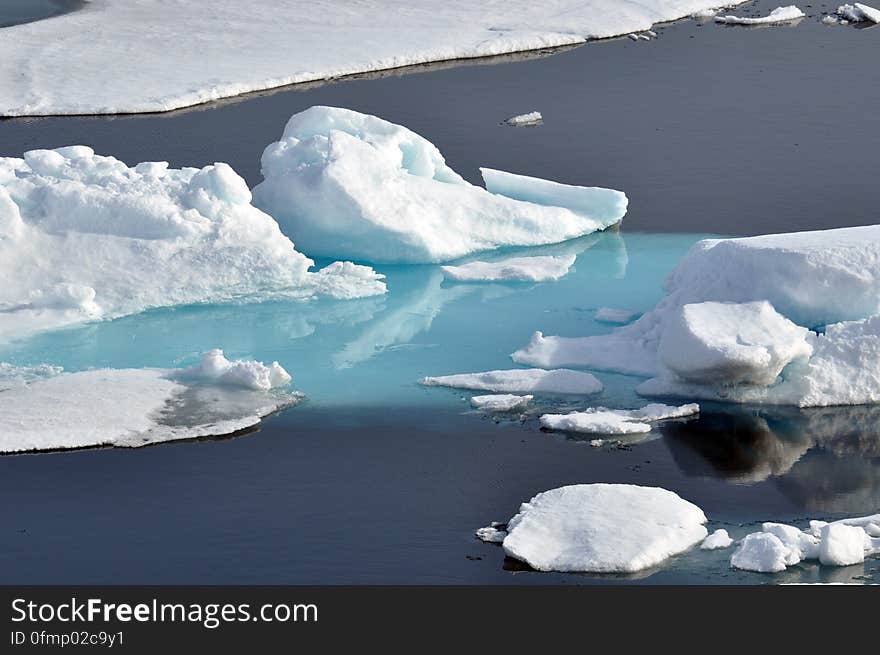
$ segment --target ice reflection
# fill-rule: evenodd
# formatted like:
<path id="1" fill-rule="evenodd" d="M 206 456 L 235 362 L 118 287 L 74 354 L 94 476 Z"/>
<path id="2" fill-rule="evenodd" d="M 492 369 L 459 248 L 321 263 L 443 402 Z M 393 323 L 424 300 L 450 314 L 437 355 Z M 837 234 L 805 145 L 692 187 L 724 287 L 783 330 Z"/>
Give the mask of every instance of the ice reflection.
<path id="1" fill-rule="evenodd" d="M 800 409 L 770 408 L 734 410 L 714 410 L 708 407 L 697 420 L 663 426 L 663 432 L 676 463 L 687 475 L 724 478 L 735 483 L 750 484 L 771 479 L 784 495 L 803 508 L 820 514 L 875 512 L 880 502 L 880 405 Z"/>

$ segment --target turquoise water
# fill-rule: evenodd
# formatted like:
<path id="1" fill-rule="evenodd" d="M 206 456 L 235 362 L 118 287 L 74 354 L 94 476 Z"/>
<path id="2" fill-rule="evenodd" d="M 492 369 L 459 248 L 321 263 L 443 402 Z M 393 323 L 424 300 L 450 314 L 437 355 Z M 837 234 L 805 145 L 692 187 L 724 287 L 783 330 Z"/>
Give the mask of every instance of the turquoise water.
<path id="1" fill-rule="evenodd" d="M 317 300 L 174 307 L 49 333 L 0 349 L 0 360 L 20 365 L 53 364 L 71 371 L 100 367 L 176 367 L 195 363 L 200 353 L 219 346 L 230 357 L 280 362 L 294 377 L 294 384 L 315 407 L 395 407 L 460 403 L 461 393 L 417 386 L 419 377 L 517 367 L 508 355 L 525 344 L 535 330 L 566 336 L 608 333 L 614 326 L 593 320 L 595 310 L 602 306 L 647 311 L 661 298 L 663 276 L 701 235 L 628 234 L 608 232 L 552 247 L 520 251 L 535 254 L 580 252 L 572 270 L 562 280 L 551 283 L 458 283 L 445 280 L 439 266 L 377 267 L 387 278 L 388 292 L 385 296 L 348 301 Z M 638 379 L 618 375 L 598 373 L 607 389 L 589 401 L 617 406 L 637 405 L 640 401 L 631 391 Z"/>

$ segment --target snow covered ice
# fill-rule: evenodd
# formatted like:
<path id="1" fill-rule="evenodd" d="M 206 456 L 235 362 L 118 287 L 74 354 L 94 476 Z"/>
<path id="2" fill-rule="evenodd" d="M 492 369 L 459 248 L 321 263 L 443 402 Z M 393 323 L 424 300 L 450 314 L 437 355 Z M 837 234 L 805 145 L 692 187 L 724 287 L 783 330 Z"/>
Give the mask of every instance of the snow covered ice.
<path id="1" fill-rule="evenodd" d="M 856 3 L 852 4 L 845 4 L 839 7 L 836 12 L 839 17 L 850 22 L 863 22 L 867 21 L 875 23 L 880 23 L 880 10 L 861 3 Z"/>
<path id="2" fill-rule="evenodd" d="M 729 548 L 734 542 L 725 529 L 718 529 L 704 539 L 700 546 L 701 550 L 714 550 Z"/>
<path id="3" fill-rule="evenodd" d="M 880 555 L 880 539 L 873 535 L 880 532 L 880 514 L 844 519 L 829 523 L 821 521 L 811 521 L 808 530 L 801 530 L 793 526 L 777 523 L 763 523 L 761 532 L 748 534 L 741 542 L 731 558 L 731 567 L 765 573 L 780 572 L 805 560 L 818 560 L 820 564 L 827 566 L 846 566 L 863 562 L 866 557 Z"/>
<path id="4" fill-rule="evenodd" d="M 809 406 L 873 403 L 880 401 L 880 280 L 880 226 L 863 227 L 733 239 L 711 239 L 697 243 L 665 279 L 666 297 L 638 320 L 601 336 L 565 338 L 535 333 L 530 342 L 511 356 L 520 364 L 549 368 L 564 366 L 616 371 L 652 378 L 636 387 L 641 395 L 697 398 L 724 401 Z"/>
<path id="5" fill-rule="evenodd" d="M 473 396 L 470 401 L 472 407 L 483 411 L 492 412 L 508 412 L 525 408 L 534 397 L 534 395 L 497 394 L 487 395 Z"/>
<path id="6" fill-rule="evenodd" d="M 442 155 L 432 143 L 408 129 L 373 116 L 342 108 L 315 106 L 290 117 L 280 141 L 267 146 L 261 160 L 264 181 L 254 187 L 254 204 L 274 217 L 299 248 L 313 256 L 338 257 L 360 261 L 395 263 L 420 263 L 447 262 L 473 253 L 508 246 L 532 246 L 556 243 L 604 229 L 619 222 L 626 212 L 627 198 L 622 192 L 600 188 L 573 186 L 485 168 L 481 169 L 486 188 L 471 185 L 447 165 Z"/>
<path id="7" fill-rule="evenodd" d="M 145 162 L 131 168 L 116 158 L 96 155 L 86 145 L 26 152 L 23 158 L 0 158 L 0 276 L 5 282 L 0 289 L 0 340 L 77 322 L 117 317 L 157 307 L 223 301 L 240 298 L 326 295 L 337 298 L 351 298 L 385 293 L 382 277 L 367 267 L 339 262 L 317 272 L 309 272 L 313 260 L 298 252 L 273 219 L 250 204 L 251 194 L 245 183 L 228 165 L 220 163 L 202 168 L 171 169 L 165 162 Z"/>
<path id="8" fill-rule="evenodd" d="M 620 484 L 581 484 L 562 487 L 540 493 L 520 507 L 519 513 L 508 522 L 506 535 L 491 533 L 493 540 L 503 537 L 502 546 L 507 555 L 522 561 L 539 571 L 586 572 L 603 573 L 639 571 L 659 564 L 701 542 L 707 535 L 705 516 L 700 508 L 666 489 Z"/>
<path id="9" fill-rule="evenodd" d="M 516 127 L 525 126 L 535 126 L 543 123 L 543 118 L 541 113 L 537 111 L 533 111 L 528 113 L 514 116 L 509 118 L 504 121 L 505 124 Z"/>
<path id="10" fill-rule="evenodd" d="M 576 254 L 555 256 L 542 256 L 514 257 L 497 261 L 475 261 L 457 265 L 442 266 L 441 269 L 446 277 L 453 280 L 477 282 L 494 281 L 519 281 L 540 282 L 557 280 L 567 274 L 576 259 Z"/>
<path id="11" fill-rule="evenodd" d="M 595 434 L 637 434 L 651 432 L 651 423 L 663 420 L 693 416 L 699 413 L 699 404 L 690 404 L 677 407 L 653 403 L 639 409 L 631 410 L 618 410 L 601 407 L 591 408 L 581 412 L 573 412 L 566 414 L 544 414 L 539 419 L 541 426 L 548 429 Z"/>
<path id="12" fill-rule="evenodd" d="M 790 5 L 773 9 L 768 16 L 752 18 L 753 17 L 740 17 L 733 15 L 715 15 L 714 20 L 720 23 L 742 25 L 770 25 L 793 21 L 804 17 L 805 15 L 796 5 Z"/>
<path id="13" fill-rule="evenodd" d="M 510 369 L 475 373 L 422 378 L 419 383 L 426 386 L 440 386 L 463 389 L 478 390 L 512 394 L 521 393 L 591 394 L 600 392 L 603 387 L 600 381 L 590 373 L 564 369 L 554 370 L 532 369 Z"/>
<path id="14" fill-rule="evenodd" d="M 0 382 L 0 453 L 105 446 L 136 447 L 170 440 L 229 434 L 255 425 L 266 415 L 296 403 L 301 395 L 283 390 L 291 377 L 277 362 L 267 366 L 257 361 L 227 361 L 220 350 L 213 350 L 205 354 L 200 365 L 190 369 L 100 369 L 69 373 L 53 370 L 39 374 L 27 369 L 20 374 L 14 367 L 5 367 Z"/>
<path id="15" fill-rule="evenodd" d="M 343 0 L 323 0 L 318 6 L 305 0 L 255 0 L 245 3 L 234 0 L 91 0 L 82 9 L 53 19 L 5 28 L 0 44 L 0 116 L 153 112 L 174 109 L 279 86 L 430 62 L 479 57 L 568 45 L 650 29 L 652 24 L 682 18 L 709 6 L 709 0 L 551 0 L 541 3 L 518 0 L 495 4 L 448 0 L 441 5 L 390 0 L 366 0 L 355 8 Z"/>

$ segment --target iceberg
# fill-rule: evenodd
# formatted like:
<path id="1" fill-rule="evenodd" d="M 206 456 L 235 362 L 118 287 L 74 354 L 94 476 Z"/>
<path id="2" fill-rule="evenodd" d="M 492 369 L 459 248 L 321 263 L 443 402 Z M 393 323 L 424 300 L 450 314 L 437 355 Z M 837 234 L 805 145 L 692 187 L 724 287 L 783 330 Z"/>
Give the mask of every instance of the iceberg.
<path id="1" fill-rule="evenodd" d="M 666 295 L 655 308 L 634 322 L 604 335 L 579 338 L 553 337 L 536 331 L 529 343 L 511 356 L 516 363 L 547 368 L 564 366 L 608 370 L 652 378 L 636 387 L 641 395 L 709 399 L 730 402 L 792 405 L 807 407 L 880 402 L 880 277 L 880 226 L 862 227 L 734 239 L 711 239 L 696 243 L 668 276 L 665 283 Z"/>
<path id="2" fill-rule="evenodd" d="M 487 395 L 473 396 L 470 401 L 472 407 L 483 411 L 492 412 L 508 412 L 518 410 L 525 408 L 534 397 L 533 395 L 495 394 Z"/>
<path id="3" fill-rule="evenodd" d="M 519 281 L 540 282 L 557 280 L 566 275 L 576 259 L 576 255 L 515 257 L 492 262 L 482 261 L 474 261 L 459 265 L 442 266 L 441 269 L 446 277 L 453 280 L 471 282 L 500 281 Z"/>
<path id="4" fill-rule="evenodd" d="M 531 369 L 511 369 L 509 370 L 495 370 L 486 372 L 422 378 L 419 383 L 425 386 L 437 386 L 504 393 L 537 393 L 589 395 L 600 392 L 603 388 L 601 382 L 590 373 L 565 369 L 553 370 Z"/>
<path id="5" fill-rule="evenodd" d="M 147 162 L 131 167 L 112 157 L 96 155 L 88 146 L 73 146 L 49 150 L 32 150 L 20 158 L 0 158 L 0 279 L 0 341 L 32 332 L 90 320 L 113 318 L 157 307 L 250 298 L 327 296 L 339 299 L 384 294 L 382 277 L 369 268 L 339 261 L 317 272 L 309 272 L 314 262 L 298 251 L 271 217 L 252 206 L 249 187 L 227 164 L 219 163 L 201 168 L 170 169 L 166 162 Z"/>
<path id="6" fill-rule="evenodd" d="M 528 113 L 514 116 L 509 118 L 504 121 L 504 124 L 516 127 L 529 126 L 535 126 L 543 123 L 543 118 L 541 112 L 536 111 Z"/>
<path id="7" fill-rule="evenodd" d="M 68 373 L 53 369 L 19 369 L 7 366 L 0 377 L 0 452 L 6 453 L 105 446 L 138 447 L 173 440 L 230 434 L 257 425 L 264 416 L 297 403 L 302 395 L 284 389 L 291 377 L 276 361 L 268 366 L 254 361 L 228 361 L 218 349 L 205 354 L 200 365 L 189 369 L 102 369 Z"/>
<path id="8" fill-rule="evenodd" d="M 740 25 L 770 25 L 793 21 L 805 17 L 805 15 L 795 4 L 783 7 L 778 7 L 770 12 L 769 16 L 759 17 L 740 17 L 733 15 L 715 16 L 714 20 L 720 23 Z"/>
<path id="9" fill-rule="evenodd" d="M 518 514 L 508 522 L 506 534 L 484 533 L 495 541 L 503 537 L 502 546 L 507 555 L 524 562 L 539 571 L 610 573 L 630 573 L 653 567 L 701 542 L 707 535 L 705 516 L 700 508 L 666 489 L 622 484 L 579 484 L 554 489 L 540 493 L 521 506 Z"/>
<path id="10" fill-rule="evenodd" d="M 280 141 L 268 145 L 261 158 L 263 181 L 253 189 L 254 204 L 279 220 L 285 233 L 310 255 L 385 263 L 444 263 L 477 252 L 503 247 L 544 245 L 560 242 L 610 227 L 620 221 L 626 211 L 627 197 L 619 191 L 567 185 L 489 169 L 481 169 L 487 188 L 471 185 L 448 166 L 434 144 L 408 129 L 371 115 L 340 108 L 315 106 L 290 117 Z"/>
<path id="11" fill-rule="evenodd" d="M 639 409 L 631 410 L 615 410 L 602 407 L 590 408 L 584 411 L 565 414 L 544 414 L 539 419 L 541 426 L 551 430 L 567 431 L 594 434 L 640 434 L 652 431 L 650 423 L 663 420 L 693 416 L 699 413 L 699 404 L 690 404 L 677 407 L 653 403 Z"/>
<path id="12" fill-rule="evenodd" d="M 855 3 L 853 4 L 845 4 L 839 7 L 836 12 L 838 16 L 847 21 L 852 22 L 863 22 L 867 21 L 875 23 L 880 23 L 880 10 L 861 3 Z"/>
<path id="13" fill-rule="evenodd" d="M 768 573 L 780 572 L 805 560 L 818 560 L 820 564 L 828 566 L 846 566 L 863 562 L 866 557 L 880 555 L 880 514 L 843 519 L 829 523 L 822 521 L 810 521 L 808 530 L 800 530 L 793 526 L 777 523 L 763 523 L 761 532 L 748 534 L 740 543 L 731 560 L 731 567 L 752 571 Z"/>
<path id="14" fill-rule="evenodd" d="M 406 2 L 402 0 L 366 0 L 354 6 L 345 0 L 323 0 L 318 7 L 307 0 L 251 0 L 245 4 L 237 0 L 91 0 L 80 10 L 47 20 L 5 28 L 0 44 L 0 116 L 160 112 L 296 83 L 324 80 L 418 64 L 481 57 L 574 44 L 650 29 L 651 24 L 683 18 L 710 5 L 712 0 L 549 0 L 543 3 L 515 0 L 499 3 L 475 3 L 464 0 L 447 0 L 441 4 Z"/>

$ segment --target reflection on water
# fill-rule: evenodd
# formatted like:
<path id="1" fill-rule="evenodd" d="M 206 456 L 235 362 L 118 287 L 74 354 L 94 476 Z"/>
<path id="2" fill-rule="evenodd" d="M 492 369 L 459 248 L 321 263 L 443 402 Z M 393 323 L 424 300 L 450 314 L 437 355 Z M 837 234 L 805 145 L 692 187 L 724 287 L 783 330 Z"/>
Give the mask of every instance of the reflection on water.
<path id="1" fill-rule="evenodd" d="M 823 514 L 847 513 L 852 514 L 877 512 L 880 501 L 880 406 L 858 406 L 802 409 L 785 408 L 735 409 L 717 410 L 709 407 L 694 421 L 665 425 L 662 430 L 670 451 L 681 470 L 690 476 L 721 477 L 735 483 L 753 483 L 770 479 L 792 501 L 808 510 Z"/>

